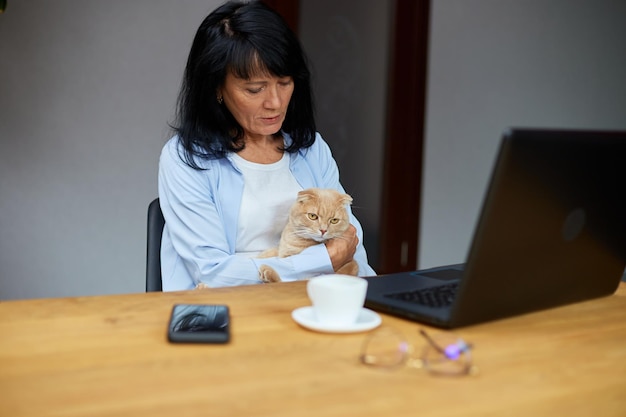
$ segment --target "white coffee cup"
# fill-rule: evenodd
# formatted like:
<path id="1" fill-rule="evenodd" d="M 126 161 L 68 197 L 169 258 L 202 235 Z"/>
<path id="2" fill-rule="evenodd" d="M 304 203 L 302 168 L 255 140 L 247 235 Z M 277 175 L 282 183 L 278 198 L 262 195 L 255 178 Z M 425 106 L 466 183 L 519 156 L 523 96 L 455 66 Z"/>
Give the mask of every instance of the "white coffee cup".
<path id="1" fill-rule="evenodd" d="M 318 322 L 323 325 L 331 327 L 340 327 L 352 325 L 356 322 L 359 314 L 363 307 L 366 295 L 368 283 L 365 279 L 347 275 L 334 274 L 315 277 L 310 279 L 307 284 L 307 293 L 313 305 L 313 310 Z"/>

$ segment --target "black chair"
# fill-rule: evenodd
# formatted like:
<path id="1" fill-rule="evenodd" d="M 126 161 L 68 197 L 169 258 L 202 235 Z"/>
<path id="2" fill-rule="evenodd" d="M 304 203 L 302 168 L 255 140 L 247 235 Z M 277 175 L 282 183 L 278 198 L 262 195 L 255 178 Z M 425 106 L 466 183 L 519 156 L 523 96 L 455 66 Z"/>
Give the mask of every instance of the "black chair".
<path id="1" fill-rule="evenodd" d="M 160 206 L 158 197 L 149 204 L 147 216 L 147 251 L 146 274 L 146 292 L 157 292 L 162 291 L 161 263 L 160 252 L 163 229 L 165 222 Z"/>

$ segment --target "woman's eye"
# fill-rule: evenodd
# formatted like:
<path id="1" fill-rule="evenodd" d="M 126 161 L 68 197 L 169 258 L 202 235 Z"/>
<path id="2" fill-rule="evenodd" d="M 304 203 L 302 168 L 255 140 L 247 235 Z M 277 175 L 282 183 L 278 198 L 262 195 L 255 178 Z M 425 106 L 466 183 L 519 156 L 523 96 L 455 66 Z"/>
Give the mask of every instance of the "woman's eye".
<path id="1" fill-rule="evenodd" d="M 307 213 L 309 219 L 312 220 L 316 220 L 318 219 L 318 215 L 313 213 Z"/>
<path id="2" fill-rule="evenodd" d="M 337 224 L 339 221 L 339 219 L 337 218 L 332 218 L 331 220 L 330 218 L 330 223 L 333 224 Z"/>
<path id="3" fill-rule="evenodd" d="M 277 84 L 280 86 L 285 87 L 289 86 L 293 84 L 293 78 L 291 77 L 283 77 L 278 79 L 277 80 Z"/>
<path id="4" fill-rule="evenodd" d="M 261 92 L 262 90 L 262 88 L 257 88 L 259 89 L 247 89 L 248 93 L 253 94 L 257 94 Z"/>

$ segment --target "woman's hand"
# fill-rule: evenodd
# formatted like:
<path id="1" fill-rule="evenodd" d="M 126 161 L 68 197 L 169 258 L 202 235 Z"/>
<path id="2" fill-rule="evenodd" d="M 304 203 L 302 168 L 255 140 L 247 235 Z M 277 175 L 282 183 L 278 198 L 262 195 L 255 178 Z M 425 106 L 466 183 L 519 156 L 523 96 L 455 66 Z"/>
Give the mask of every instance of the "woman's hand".
<path id="1" fill-rule="evenodd" d="M 356 232 L 356 228 L 352 225 L 350 225 L 343 235 L 328 241 L 325 244 L 331 260 L 334 271 L 336 271 L 348 262 L 352 260 L 359 242 Z"/>

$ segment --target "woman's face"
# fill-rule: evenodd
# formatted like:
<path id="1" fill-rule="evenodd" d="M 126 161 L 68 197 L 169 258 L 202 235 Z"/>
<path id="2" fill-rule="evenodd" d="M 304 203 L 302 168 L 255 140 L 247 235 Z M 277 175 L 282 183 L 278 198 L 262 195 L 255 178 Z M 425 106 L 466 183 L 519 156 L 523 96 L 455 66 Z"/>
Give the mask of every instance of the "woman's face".
<path id="1" fill-rule="evenodd" d="M 223 102 L 242 128 L 245 134 L 244 139 L 258 139 L 272 135 L 280 130 L 285 119 L 287 110 L 294 88 L 294 83 L 292 77 L 278 77 L 268 74 L 260 73 L 248 79 L 237 78 L 232 73 L 228 73 L 220 93 L 223 98 Z"/>

